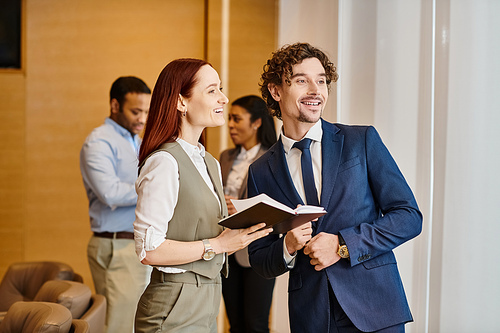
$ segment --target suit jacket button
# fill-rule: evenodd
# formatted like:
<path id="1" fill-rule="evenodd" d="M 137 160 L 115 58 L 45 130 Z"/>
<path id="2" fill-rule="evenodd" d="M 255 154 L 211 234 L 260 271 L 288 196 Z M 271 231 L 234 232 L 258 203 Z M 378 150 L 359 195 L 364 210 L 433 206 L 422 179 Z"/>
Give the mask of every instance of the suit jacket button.
<path id="1" fill-rule="evenodd" d="M 359 257 L 358 258 L 358 262 L 361 262 L 369 259 L 371 256 L 370 254 L 366 254 L 364 255 L 363 255 Z"/>

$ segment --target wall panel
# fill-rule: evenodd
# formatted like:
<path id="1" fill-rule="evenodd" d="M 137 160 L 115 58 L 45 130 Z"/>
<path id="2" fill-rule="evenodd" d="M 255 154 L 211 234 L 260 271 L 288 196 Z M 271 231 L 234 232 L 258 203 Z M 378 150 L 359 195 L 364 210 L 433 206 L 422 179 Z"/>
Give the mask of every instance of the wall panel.
<path id="1" fill-rule="evenodd" d="M 263 66 L 276 47 L 276 35 L 275 30 L 277 10 L 277 1 L 261 0 L 242 0 L 229 2 L 229 20 L 228 25 L 229 29 L 228 58 L 227 63 L 223 65 L 221 55 L 223 45 L 221 41 L 222 29 L 221 25 L 222 17 L 221 13 L 224 1 L 216 0 L 211 0 L 209 7 L 208 61 L 212 63 L 222 77 L 227 77 L 227 82 L 222 82 L 224 91 L 229 99 L 229 105 L 236 99 L 245 95 L 252 94 L 260 95 L 258 83 L 259 84 Z M 233 146 L 229 136 L 223 136 L 223 132 L 227 132 L 227 122 L 224 126 L 207 130 L 208 138 L 207 149 L 217 157 L 221 151 L 229 146 Z M 227 116 L 230 106 L 226 106 L 225 111 Z M 227 73 L 222 72 L 227 68 Z"/>
<path id="2" fill-rule="evenodd" d="M 0 277 L 4 274 L 11 262 L 23 260 L 25 251 L 24 244 L 24 202 L 25 192 L 24 188 L 25 154 L 24 148 L 25 142 L 25 77 L 22 71 L 5 71 L 0 71 L 0 119 L 0 156 L 0 259 Z"/>
<path id="3" fill-rule="evenodd" d="M 26 64 L 25 75 L 0 74 L 0 91 L 8 96 L 0 102 L 0 111 L 5 120 L 3 124 L 2 157 L 2 197 L 6 197 L 1 206 L 2 221 L 0 237 L 9 239 L 2 248 L 10 256 L 2 256 L 1 273 L 12 261 L 57 260 L 69 263 L 83 276 L 86 283 L 93 285 L 86 259 L 86 247 L 90 234 L 86 198 L 79 170 L 79 150 L 86 136 L 109 115 L 109 91 L 111 84 L 119 75 L 134 75 L 140 77 L 152 88 L 160 71 L 170 60 L 180 57 L 203 57 L 203 21 L 205 5 L 203 0 L 186 0 L 180 7 L 176 1 L 151 0 L 140 4 L 133 1 L 74 1 L 70 2 L 26 0 Z"/>
<path id="4" fill-rule="evenodd" d="M 25 68 L 21 71 L 0 71 L 0 155 L 0 274 L 1 278 L 12 261 L 56 260 L 68 263 L 83 277 L 86 284 L 93 285 L 86 257 L 86 247 L 91 234 L 88 219 L 88 204 L 79 170 L 79 152 L 85 137 L 109 115 L 109 90 L 112 82 L 119 76 L 132 75 L 140 77 L 152 88 L 160 71 L 171 60 L 182 57 L 207 58 L 217 70 L 221 71 L 221 0 L 149 0 L 141 2 L 127 0 L 87 1 L 25 0 L 24 4 L 25 50 Z M 231 1 L 229 25 L 229 57 L 226 64 L 228 81 L 222 83 L 231 100 L 245 94 L 258 94 L 258 82 L 264 62 L 275 47 L 277 1 L 260 0 L 256 1 Z M 231 143 L 220 141 L 221 133 L 227 132 L 227 126 L 209 130 L 207 149 L 216 156 Z"/>

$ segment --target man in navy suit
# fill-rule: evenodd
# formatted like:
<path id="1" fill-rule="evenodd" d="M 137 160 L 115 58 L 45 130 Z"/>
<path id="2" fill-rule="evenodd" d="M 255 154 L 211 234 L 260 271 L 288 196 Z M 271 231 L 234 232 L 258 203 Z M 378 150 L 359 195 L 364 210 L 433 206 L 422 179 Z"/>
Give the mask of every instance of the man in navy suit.
<path id="1" fill-rule="evenodd" d="M 272 278 L 289 271 L 289 313 L 291 330 L 298 333 L 349 332 L 405 332 L 404 323 L 413 321 L 392 249 L 418 235 L 422 227 L 422 217 L 411 190 L 376 130 L 370 126 L 351 126 L 326 122 L 320 117 L 327 101 L 330 84 L 338 79 L 334 66 L 322 51 L 303 42 L 279 48 L 268 61 L 262 75 L 261 92 L 273 114 L 284 121 L 279 141 L 249 167 L 248 184 L 249 197 L 263 193 L 293 208 L 300 204 L 320 205 L 328 211 L 326 215 L 290 231 L 283 237 L 273 234 L 253 242 L 249 247 L 251 265 L 262 276 Z M 310 142 L 310 148 L 293 145 L 299 141 Z"/>

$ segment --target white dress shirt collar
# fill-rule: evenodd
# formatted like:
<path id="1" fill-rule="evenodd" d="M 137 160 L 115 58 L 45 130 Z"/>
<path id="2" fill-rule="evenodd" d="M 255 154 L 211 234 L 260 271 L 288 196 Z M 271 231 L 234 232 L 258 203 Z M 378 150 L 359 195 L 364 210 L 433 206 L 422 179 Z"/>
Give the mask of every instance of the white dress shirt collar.
<path id="1" fill-rule="evenodd" d="M 305 138 L 309 138 L 317 142 L 321 142 L 322 136 L 322 128 L 321 119 L 320 119 L 313 125 L 302 139 Z M 283 127 L 282 126 L 281 133 L 281 138 L 284 150 L 286 154 L 288 154 L 292 148 L 294 143 L 299 141 L 297 141 L 292 139 L 285 136 L 283 131 Z"/>
<path id="2" fill-rule="evenodd" d="M 238 156 L 239 159 L 240 155 L 244 160 L 253 160 L 256 156 L 258 153 L 261 147 L 261 144 L 259 143 L 248 150 L 246 150 L 242 145 L 240 148 L 240 152 Z"/>
<path id="3" fill-rule="evenodd" d="M 193 145 L 184 140 L 180 138 L 175 139 L 181 146 L 191 159 L 194 154 L 202 155 L 200 156 L 202 157 L 206 156 L 205 155 L 205 150 L 204 146 L 200 143 L 196 144 L 198 145 Z"/>

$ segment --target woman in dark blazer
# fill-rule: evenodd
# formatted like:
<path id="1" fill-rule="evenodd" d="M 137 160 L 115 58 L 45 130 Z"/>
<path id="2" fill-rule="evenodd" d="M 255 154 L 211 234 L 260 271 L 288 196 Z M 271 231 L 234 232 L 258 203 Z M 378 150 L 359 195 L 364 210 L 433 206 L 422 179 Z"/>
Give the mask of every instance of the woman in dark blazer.
<path id="1" fill-rule="evenodd" d="M 233 102 L 229 115 L 228 125 L 231 138 L 236 147 L 222 152 L 220 159 L 224 191 L 229 214 L 236 212 L 230 199 L 242 199 L 247 197 L 247 176 L 248 166 L 255 160 L 266 152 L 276 141 L 276 133 L 273 119 L 269 112 L 265 102 L 258 96 L 250 95 L 239 98 Z M 275 279 L 265 279 L 255 273 L 249 264 L 247 247 L 229 256 L 231 274 L 222 281 L 222 289 L 231 333 L 246 332 L 269 332 L 269 325 L 268 321 Z"/>

